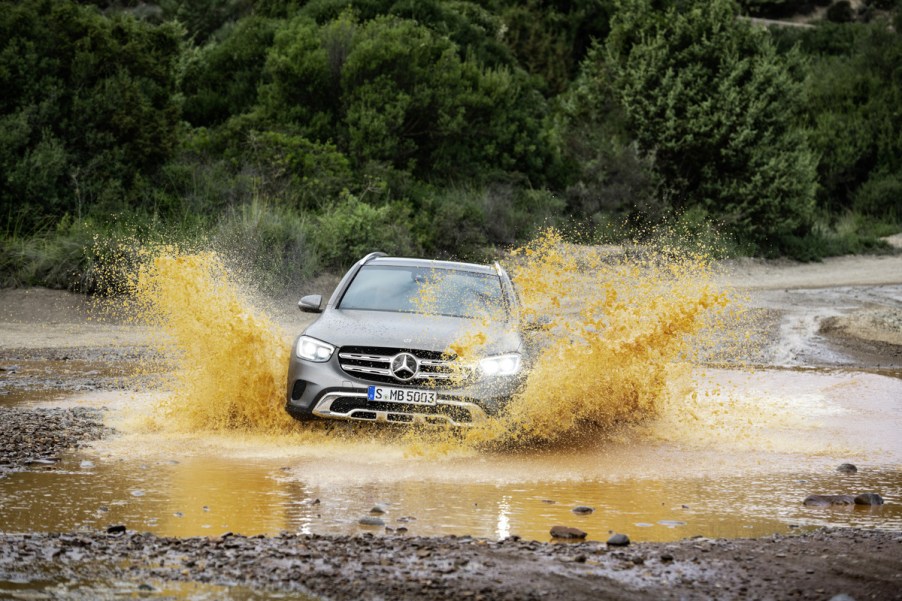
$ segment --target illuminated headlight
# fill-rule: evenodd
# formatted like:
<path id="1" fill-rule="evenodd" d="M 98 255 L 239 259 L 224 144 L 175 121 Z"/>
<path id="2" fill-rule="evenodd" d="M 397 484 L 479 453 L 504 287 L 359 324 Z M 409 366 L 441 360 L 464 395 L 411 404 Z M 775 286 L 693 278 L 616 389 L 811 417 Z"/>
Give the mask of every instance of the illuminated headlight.
<path id="1" fill-rule="evenodd" d="M 519 354 L 514 353 L 489 357 L 482 359 L 479 364 L 481 372 L 488 376 L 505 376 L 515 374 L 519 372 L 521 365 L 521 358 Z"/>
<path id="2" fill-rule="evenodd" d="M 315 362 L 324 362 L 329 360 L 335 350 L 334 346 L 307 336 L 302 336 L 297 340 L 296 351 L 297 357 Z"/>

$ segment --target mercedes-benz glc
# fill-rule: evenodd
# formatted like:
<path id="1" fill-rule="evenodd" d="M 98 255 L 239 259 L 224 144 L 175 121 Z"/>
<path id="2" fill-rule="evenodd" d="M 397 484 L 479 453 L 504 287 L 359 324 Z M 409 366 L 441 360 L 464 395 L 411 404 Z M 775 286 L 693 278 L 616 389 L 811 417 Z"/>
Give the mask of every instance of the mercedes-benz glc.
<path id="1" fill-rule="evenodd" d="M 321 314 L 295 341 L 289 365 L 286 410 L 297 419 L 308 420 L 319 418 L 404 423 L 469 425 L 499 411 L 523 383 L 528 358 L 521 332 L 518 300 L 510 278 L 501 266 L 393 257 L 373 252 L 356 263 L 345 275 L 324 307 L 321 295 L 304 296 L 299 303 L 300 310 Z"/>

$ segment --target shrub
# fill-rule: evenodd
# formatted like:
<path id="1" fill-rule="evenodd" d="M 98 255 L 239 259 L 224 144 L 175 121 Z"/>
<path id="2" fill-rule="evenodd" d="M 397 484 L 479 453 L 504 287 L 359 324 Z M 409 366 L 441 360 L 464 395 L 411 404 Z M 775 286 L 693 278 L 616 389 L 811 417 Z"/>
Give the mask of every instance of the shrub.
<path id="1" fill-rule="evenodd" d="M 349 194 L 343 200 L 327 208 L 315 221 L 316 228 L 314 242 L 325 267 L 339 269 L 346 268 L 351 264 L 370 252 L 381 251 L 390 254 L 409 254 L 415 251 L 409 227 L 411 221 L 410 210 L 406 204 L 397 203 L 374 207 Z"/>
<path id="2" fill-rule="evenodd" d="M 212 241 L 213 246 L 224 258 L 226 264 L 258 290 L 272 296 L 278 296 L 296 286 L 298 282 L 312 278 L 320 270 L 320 263 L 313 237 L 315 222 L 311 217 L 293 210 L 274 206 L 256 196 L 253 201 L 234 208 L 225 213 L 217 223 Z"/>
<path id="3" fill-rule="evenodd" d="M 836 23 L 844 23 L 853 21 L 855 17 L 855 13 L 849 0 L 839 0 L 829 7 L 826 13 L 827 20 Z"/>
<path id="4" fill-rule="evenodd" d="M 896 220 L 902 218 L 902 174 L 894 173 L 875 173 L 856 191 L 853 202 L 853 208 L 857 211 L 871 216 Z"/>
<path id="5" fill-rule="evenodd" d="M 779 55 L 767 32 L 737 19 L 732 0 L 685 0 L 660 11 L 651 0 L 622 0 L 606 44 L 602 63 L 588 62 L 586 68 L 607 71 L 614 98 L 625 113 L 627 126 L 645 156 L 653 157 L 655 171 L 661 176 L 668 201 L 678 210 L 698 207 L 763 248 L 771 237 L 802 234 L 808 225 L 814 205 L 816 160 L 796 124 L 802 105 L 798 54 Z"/>
<path id="6" fill-rule="evenodd" d="M 179 51 L 180 30 L 172 24 L 154 26 L 123 15 L 103 16 L 95 8 L 68 1 L 29 0 L 0 3 L 0 116 L 0 137 L 0 216 L 15 219 L 15 212 L 28 216 L 36 226 L 44 214 L 58 218 L 67 213 L 83 214 L 84 208 L 94 206 L 98 213 L 126 209 L 128 200 L 136 204 L 142 185 L 171 154 L 176 144 L 178 112 L 175 100 L 175 64 Z"/>

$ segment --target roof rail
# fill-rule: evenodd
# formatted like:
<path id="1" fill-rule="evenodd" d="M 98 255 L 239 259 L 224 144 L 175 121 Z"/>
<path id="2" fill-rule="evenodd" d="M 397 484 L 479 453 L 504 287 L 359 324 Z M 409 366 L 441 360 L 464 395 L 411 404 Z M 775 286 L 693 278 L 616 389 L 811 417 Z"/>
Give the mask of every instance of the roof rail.
<path id="1" fill-rule="evenodd" d="M 383 252 L 373 252 L 368 254 L 360 260 L 360 265 L 365 264 L 371 260 L 380 257 L 388 256 Z"/>

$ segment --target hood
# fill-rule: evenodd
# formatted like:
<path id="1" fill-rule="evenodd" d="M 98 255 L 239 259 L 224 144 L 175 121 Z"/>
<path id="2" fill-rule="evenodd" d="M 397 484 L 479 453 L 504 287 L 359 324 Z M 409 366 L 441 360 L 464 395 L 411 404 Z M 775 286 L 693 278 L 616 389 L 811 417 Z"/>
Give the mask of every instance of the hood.
<path id="1" fill-rule="evenodd" d="M 485 354 L 498 354 L 520 350 L 520 337 L 510 323 L 493 324 L 486 327 L 478 320 L 464 318 L 392 312 L 328 309 L 303 333 L 339 347 L 347 345 L 407 348 L 443 352 L 453 343 L 459 341 L 470 332 L 481 331 L 486 337 Z"/>

